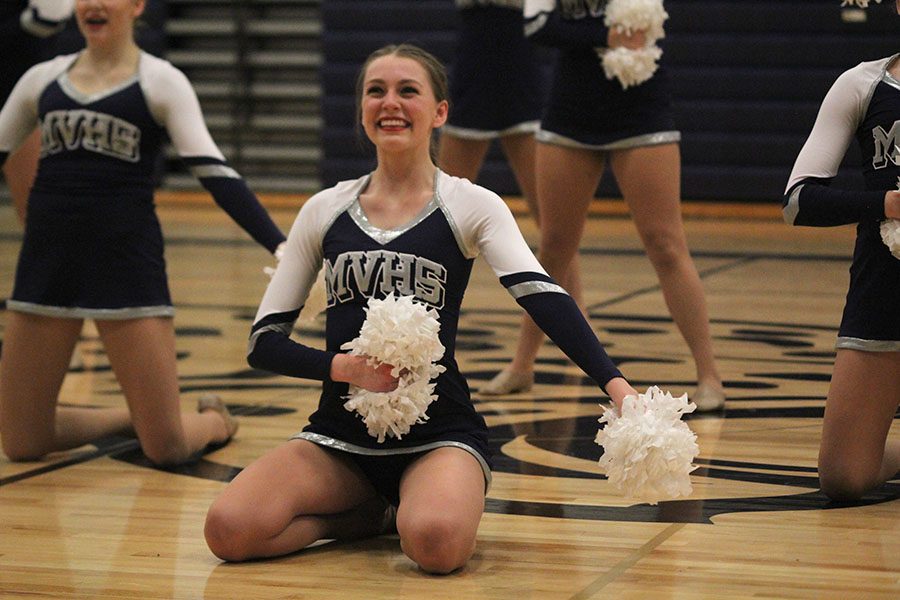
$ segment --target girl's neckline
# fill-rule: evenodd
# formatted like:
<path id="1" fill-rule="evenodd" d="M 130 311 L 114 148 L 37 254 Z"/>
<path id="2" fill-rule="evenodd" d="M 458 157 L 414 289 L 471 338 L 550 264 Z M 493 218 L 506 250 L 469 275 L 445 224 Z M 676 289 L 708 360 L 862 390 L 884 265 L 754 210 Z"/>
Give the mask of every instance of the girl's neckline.
<path id="1" fill-rule="evenodd" d="M 355 196 L 348 210 L 350 216 L 367 235 L 382 245 L 387 243 L 413 228 L 426 219 L 439 205 L 438 183 L 441 172 L 438 168 L 435 173 L 433 184 L 433 192 L 431 197 L 417 214 L 408 221 L 396 227 L 388 228 L 382 228 L 375 225 L 370 222 L 360 202 L 360 197 L 368 187 L 373 173 L 368 174 Z"/>
<path id="2" fill-rule="evenodd" d="M 134 73 L 121 81 L 101 90 L 94 92 L 85 92 L 81 90 L 74 84 L 69 76 L 69 72 L 84 51 L 83 50 L 76 54 L 71 62 L 68 66 L 60 75 L 58 79 L 60 86 L 63 90 L 70 98 L 83 105 L 89 104 L 112 95 L 130 86 L 139 80 L 140 71 L 144 55 L 143 51 L 139 55 L 137 67 Z"/>

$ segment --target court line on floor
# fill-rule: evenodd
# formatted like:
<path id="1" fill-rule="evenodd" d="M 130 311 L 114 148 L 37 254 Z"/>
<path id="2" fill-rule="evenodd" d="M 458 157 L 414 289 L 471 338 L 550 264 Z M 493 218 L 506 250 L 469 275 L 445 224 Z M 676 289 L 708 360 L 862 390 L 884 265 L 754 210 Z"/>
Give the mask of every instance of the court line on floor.
<path id="1" fill-rule="evenodd" d="M 631 291 L 615 296 L 607 300 L 588 305 L 587 310 L 590 311 L 602 308 L 607 308 L 614 305 L 649 293 L 657 292 L 661 290 L 661 284 L 658 283 Z M 698 272 L 701 279 L 743 266 L 760 259 L 753 256 L 738 256 L 733 262 L 703 270 Z"/>
<path id="2" fill-rule="evenodd" d="M 615 581 L 629 569 L 686 526 L 686 523 L 674 523 L 666 528 L 627 557 L 616 564 L 603 575 L 572 596 L 569 600 L 586 600 L 593 597 L 603 590 L 606 586 Z"/>
<path id="3" fill-rule="evenodd" d="M 100 447 L 94 450 L 80 452 L 72 456 L 0 479 L 0 487 L 72 466 L 82 464 L 102 457 L 112 457 L 140 449 L 139 439 L 129 438 L 124 440 Z M 231 414 L 235 416 L 251 416 L 268 407 L 267 405 L 249 405 L 242 408 L 232 409 Z M 222 446 L 212 444 L 202 451 L 199 456 L 202 457 Z M 151 467 L 165 471 L 168 467 Z"/>
<path id="4" fill-rule="evenodd" d="M 137 439 L 129 439 L 103 448 L 99 448 L 95 450 L 78 453 L 71 457 L 36 468 L 27 470 L 11 476 L 0 479 L 0 487 L 40 475 L 58 470 L 66 467 L 81 464 L 99 458 L 121 452 L 132 450 L 139 447 L 139 443 Z"/>

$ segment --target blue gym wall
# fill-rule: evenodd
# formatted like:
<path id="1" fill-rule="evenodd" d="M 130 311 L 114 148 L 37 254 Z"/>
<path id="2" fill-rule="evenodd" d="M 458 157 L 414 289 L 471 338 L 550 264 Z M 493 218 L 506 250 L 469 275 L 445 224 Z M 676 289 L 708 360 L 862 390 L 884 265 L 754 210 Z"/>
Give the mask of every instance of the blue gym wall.
<path id="1" fill-rule="evenodd" d="M 894 2 L 871 6 L 867 12 L 846 12 L 837 0 L 719 0 L 669 0 L 664 4 L 670 15 L 661 45 L 671 74 L 677 122 L 682 132 L 682 194 L 685 199 L 727 201 L 779 201 L 791 166 L 813 123 L 821 100 L 838 73 L 864 60 L 874 60 L 895 52 L 900 18 L 894 12 Z M 324 186 L 359 175 L 373 168 L 372 151 L 359 141 L 355 128 L 354 85 L 358 67 L 371 51 L 388 43 L 411 42 L 428 49 L 451 66 L 458 17 L 452 0 L 326 0 L 322 5 L 324 27 L 322 80 L 323 156 L 321 175 Z M 498 148 L 493 147 L 478 182 L 504 195 L 519 192 Z M 852 150 L 840 175 L 842 185 L 859 185 L 858 176 L 852 171 L 859 158 Z M 597 193 L 603 196 L 618 196 L 614 181 L 606 176 Z M 865 15 L 864 22 L 847 22 L 846 16 Z M 548 70 L 552 52 L 545 52 Z"/>

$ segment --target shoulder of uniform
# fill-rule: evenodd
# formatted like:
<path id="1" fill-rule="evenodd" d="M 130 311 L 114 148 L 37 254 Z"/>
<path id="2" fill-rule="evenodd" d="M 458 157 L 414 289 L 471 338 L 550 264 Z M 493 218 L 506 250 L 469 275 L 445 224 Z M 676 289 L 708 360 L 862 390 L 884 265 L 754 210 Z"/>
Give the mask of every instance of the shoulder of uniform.
<path id="1" fill-rule="evenodd" d="M 66 70 L 79 57 L 77 52 L 72 54 L 60 55 L 46 61 L 37 64 L 33 66 L 27 71 L 26 76 L 36 76 L 45 79 L 53 79 Z"/>
<path id="2" fill-rule="evenodd" d="M 141 53 L 140 74 L 141 78 L 157 84 L 162 83 L 188 82 L 186 75 L 182 71 L 167 60 L 143 51 Z"/>
<path id="3" fill-rule="evenodd" d="M 489 203 L 498 202 L 502 203 L 500 196 L 494 192 L 467 179 L 450 175 L 441 171 L 439 175 L 438 186 L 438 193 L 444 201 L 452 203 L 458 202 L 482 205 Z"/>

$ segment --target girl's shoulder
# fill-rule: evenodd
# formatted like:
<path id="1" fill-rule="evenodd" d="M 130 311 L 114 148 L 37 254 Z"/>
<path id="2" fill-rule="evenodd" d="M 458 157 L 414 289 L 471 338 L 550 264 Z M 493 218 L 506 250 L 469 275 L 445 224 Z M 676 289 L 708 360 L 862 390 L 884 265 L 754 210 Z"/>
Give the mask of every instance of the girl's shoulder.
<path id="1" fill-rule="evenodd" d="M 60 55 L 46 61 L 36 64 L 26 71 L 22 78 L 23 81 L 28 81 L 29 86 L 33 89 L 41 89 L 54 80 L 71 67 L 72 63 L 78 58 L 79 53 Z"/>
<path id="2" fill-rule="evenodd" d="M 859 87 L 866 88 L 874 82 L 881 80 L 887 70 L 900 54 L 895 55 L 872 61 L 864 61 L 844 71 L 838 78 L 836 83 L 851 87 Z"/>
<path id="3" fill-rule="evenodd" d="M 441 200 L 449 206 L 459 206 L 471 209 L 477 207 L 489 207 L 499 204 L 505 204 L 498 194 L 465 178 L 456 177 L 440 171 L 438 176 L 437 191 Z"/>
<path id="4" fill-rule="evenodd" d="M 153 55 L 142 50 L 140 56 L 139 72 L 142 82 L 152 87 L 170 85 L 182 85 L 186 83 L 189 85 L 189 81 L 186 75 L 182 71 L 167 60 Z"/>

